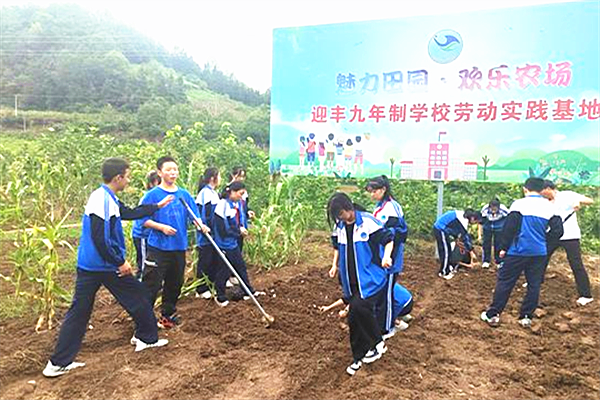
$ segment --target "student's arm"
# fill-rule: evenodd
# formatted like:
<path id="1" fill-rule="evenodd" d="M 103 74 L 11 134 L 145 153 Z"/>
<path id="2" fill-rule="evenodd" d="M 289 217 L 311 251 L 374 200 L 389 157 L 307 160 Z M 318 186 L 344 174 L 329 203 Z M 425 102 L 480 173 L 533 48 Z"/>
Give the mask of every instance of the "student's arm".
<path id="1" fill-rule="evenodd" d="M 508 249 L 513 242 L 517 237 L 519 233 L 521 228 L 522 218 L 522 214 L 517 211 L 513 211 L 508 214 L 503 229 L 499 237 L 499 244 L 498 248 L 500 252 L 501 258 L 503 255 Z"/>
<path id="2" fill-rule="evenodd" d="M 395 239 L 397 239 L 397 243 L 405 243 L 407 238 L 408 227 L 403 217 L 388 217 L 388 218 L 384 226 L 386 228 L 393 228 L 395 233 Z"/>
<path id="3" fill-rule="evenodd" d="M 174 199 L 174 195 L 168 195 L 159 202 L 155 204 L 143 203 L 134 208 L 131 208 L 127 206 L 119 200 L 118 202 L 120 215 L 122 220 L 135 220 L 140 219 L 151 216 L 158 209 L 162 208 L 171 203 Z"/>
<path id="4" fill-rule="evenodd" d="M 482 239 L 483 228 L 483 224 L 481 223 L 479 224 L 478 225 L 478 241 L 481 241 Z"/>
<path id="5" fill-rule="evenodd" d="M 176 234 L 177 230 L 174 228 L 170 226 L 165 224 L 159 223 L 150 219 L 147 219 L 143 224 L 143 226 L 147 228 L 154 229 L 163 233 L 168 236 L 172 236 Z"/>
<path id="6" fill-rule="evenodd" d="M 333 256 L 332 265 L 328 273 L 330 278 L 334 278 L 336 276 L 338 268 L 339 256 L 339 250 L 336 248 L 334 251 Z"/>
<path id="7" fill-rule="evenodd" d="M 546 237 L 547 245 L 550 246 L 558 242 L 562 236 L 564 232 L 563 226 L 563 222 L 560 216 L 555 215 L 550 219 L 548 224 L 549 228 L 548 232 L 546 233 Z"/>
<path id="8" fill-rule="evenodd" d="M 150 216 L 158 209 L 158 204 L 143 204 L 133 208 L 128 207 L 119 200 L 119 211 L 122 220 L 135 220 Z"/>
<path id="9" fill-rule="evenodd" d="M 371 233 L 369 241 L 377 244 L 381 246 L 385 246 L 384 253 L 381 260 L 381 267 L 387 268 L 392 265 L 392 261 L 391 256 L 393 249 L 394 245 L 393 240 L 393 234 L 391 230 L 386 228 L 381 228 Z"/>
<path id="10" fill-rule="evenodd" d="M 110 221 L 106 221 L 100 217 L 94 214 L 90 214 L 91 235 L 92 241 L 95 247 L 103 260 L 110 264 L 120 266 L 124 264 L 125 260 L 119 249 L 112 247 L 108 239 L 105 235 L 105 223 L 109 223 L 112 227 L 116 222 L 116 216 L 111 217 Z M 108 230 L 112 232 L 112 229 Z"/>
<path id="11" fill-rule="evenodd" d="M 210 232 L 210 228 L 206 225 L 205 225 L 204 221 L 200 215 L 200 212 L 197 205 L 194 200 L 189 193 L 185 192 L 184 196 L 185 198 L 184 200 L 191 210 L 192 210 L 193 216 L 187 212 L 187 209 L 186 212 L 187 219 L 191 224 L 196 225 L 196 220 L 197 219 L 199 223 L 199 227 L 198 227 L 201 231 L 205 233 Z M 198 217 L 195 220 L 194 216 Z"/>
<path id="12" fill-rule="evenodd" d="M 241 234 L 240 230 L 234 222 L 226 220 L 218 214 L 214 214 L 214 221 L 215 227 L 217 231 L 221 237 L 230 237 L 239 238 Z"/>
<path id="13" fill-rule="evenodd" d="M 579 195 L 578 200 L 573 206 L 574 211 L 578 211 L 581 207 L 583 205 L 589 205 L 593 204 L 594 200 L 593 199 L 583 195 Z"/>
<path id="14" fill-rule="evenodd" d="M 326 312 L 336 307 L 339 307 L 344 305 L 344 301 L 342 299 L 338 299 L 338 300 L 331 304 L 327 306 L 323 306 L 319 307 L 319 310 L 322 312 Z"/>

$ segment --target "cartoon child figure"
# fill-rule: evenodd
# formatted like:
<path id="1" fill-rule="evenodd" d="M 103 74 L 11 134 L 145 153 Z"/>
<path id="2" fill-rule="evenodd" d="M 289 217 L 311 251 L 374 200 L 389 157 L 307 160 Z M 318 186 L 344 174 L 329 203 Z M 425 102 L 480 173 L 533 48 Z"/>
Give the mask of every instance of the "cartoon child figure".
<path id="1" fill-rule="evenodd" d="M 338 139 L 335 145 L 335 152 L 336 150 L 335 159 L 335 166 L 338 171 L 340 171 L 343 169 L 344 159 L 344 146 L 343 142 L 341 138 L 338 138 Z"/>
<path id="2" fill-rule="evenodd" d="M 344 148 L 344 170 L 348 172 L 351 171 L 353 166 L 352 161 L 354 153 L 353 144 L 353 143 L 352 139 L 348 138 L 346 141 Z"/>
<path id="3" fill-rule="evenodd" d="M 305 161 L 306 147 L 306 139 L 304 136 L 300 136 L 299 139 L 299 163 L 300 169 L 304 168 Z"/>
<path id="4" fill-rule="evenodd" d="M 354 147 L 355 151 L 354 166 L 354 170 L 356 171 L 358 166 L 358 174 L 361 174 L 360 175 L 364 174 L 364 166 L 363 145 L 362 136 L 358 134 L 355 138 L 355 142 Z"/>
<path id="5" fill-rule="evenodd" d="M 307 161 L 308 165 L 311 169 L 314 168 L 316 155 L 316 139 L 315 141 L 316 136 L 314 133 L 310 133 L 308 136 L 306 152 Z"/>
<path id="6" fill-rule="evenodd" d="M 320 172 L 324 171 L 325 167 L 326 155 L 325 144 L 323 140 L 320 140 L 319 142 L 318 140 L 317 153 L 319 164 L 319 170 Z"/>
<path id="7" fill-rule="evenodd" d="M 330 171 L 333 170 L 335 155 L 336 144 L 335 141 L 335 136 L 333 133 L 329 133 L 325 142 L 326 162 L 327 169 Z"/>

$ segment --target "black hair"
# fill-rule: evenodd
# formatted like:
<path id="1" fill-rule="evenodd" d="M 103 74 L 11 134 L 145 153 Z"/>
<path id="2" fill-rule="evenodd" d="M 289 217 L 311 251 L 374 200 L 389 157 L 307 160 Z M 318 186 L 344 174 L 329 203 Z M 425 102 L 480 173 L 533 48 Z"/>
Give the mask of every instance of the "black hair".
<path id="1" fill-rule="evenodd" d="M 131 168 L 130 167 L 129 163 L 125 160 L 121 158 L 108 158 L 103 161 L 101 170 L 102 176 L 104 183 L 109 183 L 117 176 L 121 175 L 125 175 L 126 171 Z"/>
<path id="2" fill-rule="evenodd" d="M 240 181 L 234 181 L 232 182 L 226 186 L 223 192 L 222 197 L 228 199 L 231 193 L 232 192 L 236 192 L 240 190 L 245 189 L 246 187 L 244 183 Z"/>
<path id="3" fill-rule="evenodd" d="M 333 220 L 334 224 L 338 219 L 340 212 L 344 210 L 349 211 L 353 210 L 356 211 L 365 211 L 365 208 L 358 204 L 352 202 L 352 201 L 348 195 L 342 192 L 337 192 L 330 197 L 327 206 L 327 215 L 328 223 L 331 227 Z"/>
<path id="4" fill-rule="evenodd" d="M 500 202 L 498 198 L 494 198 L 489 202 L 489 206 L 499 208 L 501 203 Z"/>
<path id="5" fill-rule="evenodd" d="M 168 162 L 171 162 L 176 163 L 175 159 L 173 157 L 169 156 L 163 156 L 158 159 L 157 162 L 156 167 L 157 165 L 157 170 L 162 170 L 163 165 Z"/>
<path id="6" fill-rule="evenodd" d="M 554 182 L 546 179 L 543 184 L 543 189 L 547 189 L 556 190 L 556 186 Z"/>
<path id="7" fill-rule="evenodd" d="M 233 180 L 235 176 L 240 174 L 243 172 L 244 175 L 246 175 L 246 169 L 242 166 L 234 166 L 231 171 L 230 176 L 230 181 L 234 181 Z"/>
<path id="8" fill-rule="evenodd" d="M 351 139 L 347 139 L 346 144 L 348 146 L 352 146 L 353 144 L 353 143 Z"/>
<path id="9" fill-rule="evenodd" d="M 214 167 L 210 167 L 205 170 L 204 174 L 200 180 L 198 186 L 198 193 L 207 185 L 210 183 L 211 179 L 215 178 L 219 176 L 219 172 L 218 168 Z"/>
<path id="10" fill-rule="evenodd" d="M 329 133 L 328 135 L 328 139 L 331 140 L 335 139 L 334 138 L 334 134 L 333 133 Z"/>
<path id="11" fill-rule="evenodd" d="M 357 143 L 361 142 L 362 139 L 361 136 L 356 136 L 355 139 Z"/>
<path id="12" fill-rule="evenodd" d="M 160 184 L 161 182 L 161 178 L 158 174 L 156 170 L 151 170 L 146 176 L 146 189 L 148 190 L 155 186 Z"/>
<path id="13" fill-rule="evenodd" d="M 300 142 L 304 142 L 305 141 L 305 137 L 304 136 L 300 136 L 299 138 Z"/>
<path id="14" fill-rule="evenodd" d="M 478 211 L 474 211 L 474 210 L 470 208 L 466 208 L 464 211 L 464 217 L 467 218 L 470 223 L 472 218 L 478 222 L 479 222 L 482 220 L 482 216 L 480 212 Z"/>
<path id="15" fill-rule="evenodd" d="M 370 191 L 368 192 L 375 190 L 384 188 L 385 190 L 383 200 L 388 200 L 393 197 L 390 186 L 390 182 L 386 175 L 382 175 L 376 177 L 369 180 L 365 187 L 365 190 Z"/>
<path id="16" fill-rule="evenodd" d="M 530 177 L 525 181 L 524 186 L 527 190 L 534 192 L 541 192 L 544 188 L 544 181 L 542 178 L 536 177 Z"/>

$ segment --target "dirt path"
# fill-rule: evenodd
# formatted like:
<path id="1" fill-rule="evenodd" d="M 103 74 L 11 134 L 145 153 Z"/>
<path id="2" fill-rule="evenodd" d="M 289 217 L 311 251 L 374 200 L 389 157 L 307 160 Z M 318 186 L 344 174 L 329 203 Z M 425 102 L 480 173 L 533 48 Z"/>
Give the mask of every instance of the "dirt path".
<path id="1" fill-rule="evenodd" d="M 399 333 L 388 341 L 389 351 L 381 360 L 362 369 L 352 379 L 344 371 L 351 358 L 347 333 L 336 313 L 320 314 L 316 308 L 339 297 L 338 281 L 327 277 L 331 254 L 325 236 L 317 235 L 310 240 L 312 260 L 267 273 L 253 274 L 256 287 L 267 291 L 268 297 L 262 298 L 263 306 L 278 319 L 270 329 L 265 328 L 257 312 L 249 302 L 237 302 L 222 310 L 210 301 L 188 298 L 182 300 L 179 308 L 185 324 L 176 330 L 160 334 L 169 338 L 170 345 L 135 354 L 128 342 L 132 332 L 131 322 L 111 323 L 121 310 L 104 291 L 90 321 L 94 328 L 88 331 L 78 359 L 87 363 L 86 367 L 54 380 L 44 379 L 40 372 L 54 345 L 57 331 L 34 334 L 26 320 L 2 322 L 0 329 L 2 348 L 0 355 L 0 399 L 69 399 L 73 398 L 188 399 L 210 398 L 219 399 L 295 399 L 316 398 L 325 399 L 406 398 L 471 399 L 544 398 L 598 399 L 600 388 L 600 302 L 596 301 L 583 308 L 575 307 L 576 291 L 563 256 L 559 255 L 550 270 L 554 277 L 546 280 L 542 294 L 545 316 L 534 322 L 542 327 L 537 335 L 524 330 L 515 323 L 524 289 L 518 286 L 497 329 L 492 329 L 477 319 L 489 303 L 495 280 L 495 269 L 462 272 L 449 282 L 437 278 L 433 249 L 426 244 L 416 253 L 408 254 L 406 270 L 401 279 L 415 297 L 414 320 L 407 331 Z M 598 262 L 594 262 L 594 295 L 598 297 Z"/>

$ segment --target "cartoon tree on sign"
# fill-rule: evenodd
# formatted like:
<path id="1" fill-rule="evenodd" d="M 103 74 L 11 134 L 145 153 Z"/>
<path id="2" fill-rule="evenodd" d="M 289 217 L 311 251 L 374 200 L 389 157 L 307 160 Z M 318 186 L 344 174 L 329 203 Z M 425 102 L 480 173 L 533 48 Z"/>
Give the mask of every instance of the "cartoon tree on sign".
<path id="1" fill-rule="evenodd" d="M 395 158 L 391 157 L 393 158 L 388 159 L 390 160 L 390 178 L 394 176 L 393 172 L 394 168 Z"/>
<path id="2" fill-rule="evenodd" d="M 486 155 L 485 154 L 482 158 L 483 163 L 484 165 L 483 176 L 483 180 L 486 181 L 487 179 L 487 168 L 489 161 L 490 163 L 490 158 Z"/>

